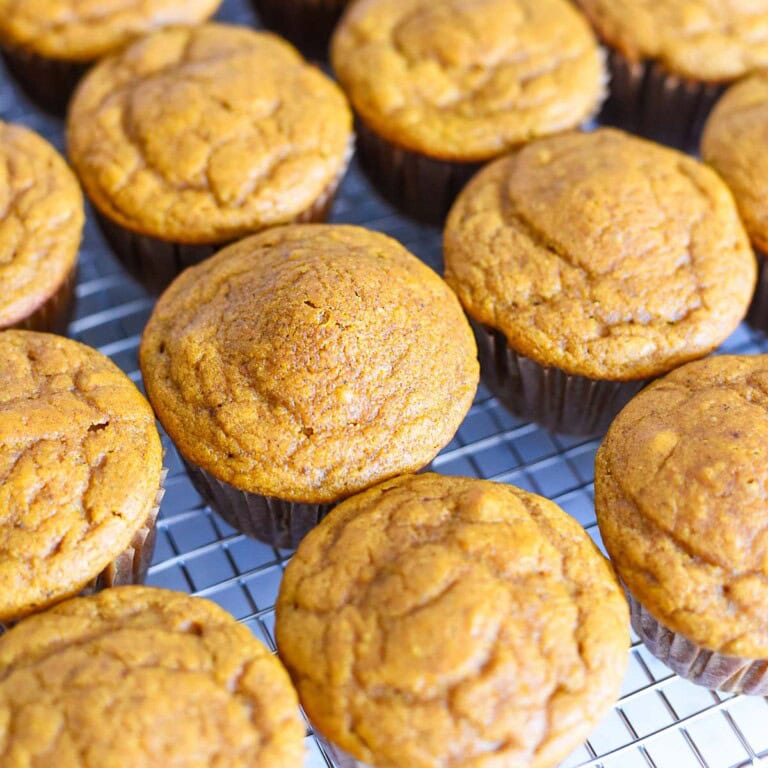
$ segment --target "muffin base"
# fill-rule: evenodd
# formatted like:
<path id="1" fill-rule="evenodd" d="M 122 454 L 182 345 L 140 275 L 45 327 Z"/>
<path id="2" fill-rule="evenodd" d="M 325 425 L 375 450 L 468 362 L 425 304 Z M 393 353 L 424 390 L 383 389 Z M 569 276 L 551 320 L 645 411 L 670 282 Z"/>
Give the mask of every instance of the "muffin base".
<path id="1" fill-rule="evenodd" d="M 361 166 L 382 196 L 404 213 L 424 223 L 442 226 L 453 202 L 468 181 L 481 167 L 482 163 L 464 163 L 438 160 L 397 146 L 380 137 L 357 117 L 356 124 L 358 154 Z"/>
<path id="2" fill-rule="evenodd" d="M 164 240 L 132 231 L 117 224 L 102 213 L 94 206 L 95 217 L 108 244 L 131 275 L 149 291 L 156 295 L 162 293 L 178 274 L 187 268 L 205 260 L 227 245 L 229 241 L 211 244 L 183 244 Z M 335 193 L 346 169 L 346 165 L 339 177 L 313 205 L 297 217 L 292 223 L 311 223 L 324 221 L 331 210 Z"/>
<path id="3" fill-rule="evenodd" d="M 219 480 L 205 470 L 192 464 L 182 457 L 192 484 L 208 505 L 230 525 L 248 536 L 280 549 L 295 549 L 306 534 L 320 522 L 333 506 L 332 504 L 317 504 L 293 502 L 240 490 L 229 484 Z"/>
<path id="4" fill-rule="evenodd" d="M 765 696 L 768 692 L 768 659 L 754 660 L 724 655 L 701 647 L 679 634 L 672 631 L 653 617 L 631 594 L 627 593 L 630 606 L 632 627 L 649 651 L 681 677 L 703 687 L 730 692 Z"/>
<path id="5" fill-rule="evenodd" d="M 647 384 L 647 380 L 623 381 L 604 381 L 566 373 L 556 367 L 545 367 L 511 349 L 503 333 L 470 320 L 477 342 L 482 379 L 492 393 L 516 416 L 539 423 L 551 431 L 575 435 L 590 436 L 604 434 L 611 422 L 628 401 Z"/>
<path id="6" fill-rule="evenodd" d="M 69 323 L 73 315 L 75 303 L 75 289 L 77 273 L 76 265 L 70 272 L 57 290 L 29 316 L 8 327 L 13 328 L 55 333 L 65 335 Z"/>
<path id="7" fill-rule="evenodd" d="M 755 293 L 745 319 L 751 326 L 764 332 L 768 332 L 768 269 L 766 266 L 766 255 L 760 250 L 755 248 L 755 254 L 757 259 L 758 269 L 758 273 Z"/>
<path id="8" fill-rule="evenodd" d="M 602 123 L 613 125 L 653 140 L 687 151 L 697 152 L 701 133 L 708 114 L 726 87 L 720 84 L 700 82 L 671 74 L 655 61 L 630 62 L 616 51 L 609 51 L 608 64 L 610 75 L 610 94 L 598 119 Z"/>
<path id="9" fill-rule="evenodd" d="M 154 552 L 156 537 L 156 523 L 165 490 L 164 485 L 168 470 L 164 468 L 161 473 L 160 484 L 154 500 L 154 504 L 142 526 L 137 530 L 128 546 L 78 593 L 81 596 L 87 596 L 108 588 L 144 583 Z M 0 622 L 0 635 L 12 627 L 17 621 Z"/>
<path id="10" fill-rule="evenodd" d="M 328 59 L 329 42 L 333 31 L 343 11 L 350 0 L 251 0 L 254 8 L 266 27 L 275 31 L 290 41 L 308 58 L 324 61 Z"/>
<path id="11" fill-rule="evenodd" d="M 76 86 L 89 67 L 90 63 L 69 61 L 45 58 L 25 49 L 9 46 L 3 46 L 2 53 L 6 66 L 27 96 L 46 111 L 56 116 L 63 116 Z"/>

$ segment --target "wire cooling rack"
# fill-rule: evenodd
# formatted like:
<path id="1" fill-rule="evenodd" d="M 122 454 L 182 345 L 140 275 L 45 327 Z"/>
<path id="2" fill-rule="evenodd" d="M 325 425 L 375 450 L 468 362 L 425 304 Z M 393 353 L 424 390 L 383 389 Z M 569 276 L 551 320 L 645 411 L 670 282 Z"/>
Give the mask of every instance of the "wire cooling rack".
<path id="1" fill-rule="evenodd" d="M 685 683 L 661 664 L 634 638 L 620 701 L 582 746 L 562 765 L 566 768 L 730 768 L 768 765 L 768 700 L 716 693 Z M 190 484 L 172 444 L 164 437 L 169 476 L 158 524 L 157 548 L 148 580 L 151 584 L 204 596 L 222 605 L 274 650 L 274 606 L 283 570 L 291 553 L 274 549 L 237 533 L 206 507 Z M 433 462 L 436 472 L 505 481 L 548 497 L 574 516 L 601 546 L 593 509 L 593 463 L 598 441 L 555 435 L 513 417 L 481 386 L 472 409 L 455 438 Z M 76 315 L 68 334 L 108 354 L 141 387 L 136 348 L 154 300 L 126 274 L 105 244 L 89 214 L 80 262 Z M 335 204 L 332 221 L 363 224 L 396 237 L 437 271 L 442 271 L 439 232 L 403 219 L 378 197 L 353 163 Z M 39 112 L 16 90 L 9 77 L 0 69 L 0 118 L 27 124 L 63 149 L 62 123 Z M 768 338 L 742 324 L 722 349 L 737 353 L 768 352 Z M 225 0 L 219 19 L 251 26 L 259 23 L 244 0 Z M 309 732 L 306 768 L 334 766 Z"/>

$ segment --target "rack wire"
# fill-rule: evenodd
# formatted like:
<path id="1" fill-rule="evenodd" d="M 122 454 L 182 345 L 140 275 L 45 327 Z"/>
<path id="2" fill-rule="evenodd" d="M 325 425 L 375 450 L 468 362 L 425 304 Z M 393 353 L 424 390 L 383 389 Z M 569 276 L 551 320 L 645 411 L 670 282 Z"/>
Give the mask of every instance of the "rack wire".
<path id="1" fill-rule="evenodd" d="M 768 700 L 723 694 L 687 684 L 652 656 L 634 636 L 621 699 L 585 743 L 563 763 L 563 768 L 736 768 L 768 765 Z M 284 566 L 292 553 L 272 548 L 236 532 L 204 504 L 189 482 L 171 442 L 164 436 L 169 477 L 159 520 L 156 552 L 147 582 L 209 598 L 224 607 L 274 650 L 274 606 Z M 513 417 L 481 386 L 470 412 L 454 439 L 434 461 L 434 471 L 504 481 L 549 497 L 577 519 L 601 547 L 593 509 L 593 464 L 598 441 L 556 435 Z M 128 275 L 108 249 L 89 214 L 80 260 L 76 315 L 68 334 L 106 353 L 141 387 L 136 351 L 154 300 Z M 436 270 L 442 271 L 440 232 L 402 218 L 374 192 L 353 162 L 334 207 L 331 221 L 361 224 L 394 236 Z M 36 110 L 13 85 L 10 77 L 0 70 L 0 118 L 29 125 L 63 150 L 63 123 Z M 768 352 L 768 338 L 743 324 L 724 345 L 723 351 L 746 354 Z M 244 0 L 226 0 L 218 19 L 257 27 L 259 22 Z M 306 768 L 336 768 L 308 730 Z"/>

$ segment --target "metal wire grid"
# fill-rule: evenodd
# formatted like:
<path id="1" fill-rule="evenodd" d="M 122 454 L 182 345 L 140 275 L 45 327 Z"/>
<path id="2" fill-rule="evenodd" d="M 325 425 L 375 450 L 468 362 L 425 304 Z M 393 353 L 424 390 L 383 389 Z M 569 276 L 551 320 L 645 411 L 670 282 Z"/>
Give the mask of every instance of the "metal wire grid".
<path id="1" fill-rule="evenodd" d="M 620 701 L 582 747 L 563 763 L 563 768 L 731 768 L 768 765 L 768 700 L 716 693 L 685 683 L 661 664 L 634 638 Z M 284 566 L 291 554 L 244 537 L 206 507 L 190 484 L 172 444 L 164 437 L 169 476 L 158 523 L 157 547 L 148 583 L 210 598 L 229 611 L 274 650 L 274 606 Z M 593 509 L 593 463 L 598 441 L 556 435 L 513 417 L 481 386 L 470 413 L 454 439 L 434 461 L 435 471 L 508 482 L 549 497 L 575 517 L 601 547 Z M 109 251 L 89 215 L 81 256 L 76 315 L 68 334 L 108 354 L 141 387 L 136 353 L 141 333 L 154 301 L 130 278 Z M 332 221 L 364 224 L 396 237 L 435 269 L 442 270 L 439 232 L 402 219 L 374 193 L 353 163 L 334 208 Z M 7 75 L 0 81 L 0 118 L 28 124 L 63 149 L 62 123 L 37 111 L 16 90 Z M 742 325 L 723 347 L 724 351 L 739 353 L 768 352 L 768 338 Z M 220 19 L 253 26 L 258 23 L 244 0 L 225 0 Z M 306 768 L 335 767 L 308 731 Z"/>

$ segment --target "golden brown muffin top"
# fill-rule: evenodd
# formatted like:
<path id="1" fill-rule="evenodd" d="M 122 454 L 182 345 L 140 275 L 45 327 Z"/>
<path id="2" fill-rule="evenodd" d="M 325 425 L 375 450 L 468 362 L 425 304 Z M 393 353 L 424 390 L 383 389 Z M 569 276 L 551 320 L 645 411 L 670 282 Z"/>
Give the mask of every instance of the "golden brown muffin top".
<path id="1" fill-rule="evenodd" d="M 144 524 L 153 507 L 160 483 L 162 451 L 151 408 L 130 380 L 106 357 L 80 343 L 50 334 L 11 330 L 0 333 L 0 620 L 15 619 L 79 591 L 129 545 L 136 531 Z"/>
<path id="2" fill-rule="evenodd" d="M 513 487 L 484 481 L 427 474 L 390 480 L 342 503 L 303 540 L 285 572 L 277 605 L 276 633 L 279 651 L 290 672 L 308 716 L 324 735 L 358 758 L 379 767 L 448 768 L 455 766 L 553 766 L 581 742 L 616 699 L 626 665 L 629 638 L 627 605 L 612 569 L 580 526 L 550 501 Z"/>
<path id="3" fill-rule="evenodd" d="M 336 30 L 332 43 L 332 65 L 357 112 L 372 129 L 389 141 L 413 151 L 446 160 L 473 161 L 492 158 L 532 138 L 575 127 L 596 112 L 604 96 L 605 73 L 598 45 L 585 19 L 565 0 L 359 0 L 349 8 Z"/>
<path id="4" fill-rule="evenodd" d="M 768 533 L 765 496 L 768 485 L 768 360 L 766 356 L 720 356 L 686 365 L 641 392 L 616 418 L 597 454 L 595 482 L 596 509 L 602 537 L 620 575 L 634 596 L 662 623 L 708 649 L 746 658 L 768 658 Z"/>
<path id="5" fill-rule="evenodd" d="M 435 273 L 390 237 L 354 226 L 294 225 L 270 230 L 239 242 L 179 276 L 159 300 L 144 332 L 139 357 L 148 395 L 163 426 L 186 458 L 242 490 L 294 501 L 332 502 L 394 475 L 423 467 L 449 442 L 470 406 L 479 380 L 475 341 L 455 296 Z"/>
<path id="6" fill-rule="evenodd" d="M 753 70 L 768 65 L 768 0 L 635 0 L 576 0 L 608 45 L 619 50 L 625 58 L 633 62 L 645 59 L 657 60 L 670 72 L 697 80 L 720 82 L 732 81 Z"/>
<path id="7" fill-rule="evenodd" d="M 289 222 L 307 210 L 335 184 L 346 167 L 351 135 L 351 114 L 342 93 L 320 70 L 306 63 L 292 47 L 274 35 L 226 25 L 208 24 L 197 27 L 162 30 L 138 41 L 119 54 L 97 64 L 82 81 L 70 107 L 67 129 L 69 156 L 90 198 L 103 214 L 127 229 L 162 239 L 186 243 L 223 243 L 267 226 Z"/>
<path id="8" fill-rule="evenodd" d="M 502 330 L 512 348 L 542 365 L 597 379 L 630 380 L 656 375 L 713 350 L 737 327 L 751 300 L 756 274 L 755 260 L 729 191 L 712 170 L 683 154 L 608 128 L 589 133 L 576 133 L 539 140 L 483 169 L 465 188 L 449 215 L 444 238 L 446 278 L 473 319 Z"/>
<path id="9" fill-rule="evenodd" d="M 84 220 L 82 193 L 72 172 L 56 150 L 37 134 L 24 127 L 0 122 L 0 328 L 13 326 L 32 314 L 54 294 L 72 271 L 76 262 Z"/>
<path id="10" fill-rule="evenodd" d="M 63 60 L 89 62 L 115 51 L 136 37 L 165 26 L 200 23 L 210 17 L 220 5 L 221 0 L 0 0 L 0 43 L 26 49 L 44 57 Z"/>
<path id="11" fill-rule="evenodd" d="M 755 75 L 732 86 L 716 105 L 706 124 L 702 140 L 701 151 L 703 159 L 715 168 L 724 179 L 733 193 L 743 220 L 753 242 L 764 251 L 768 249 L 768 75 Z"/>
<path id="12" fill-rule="evenodd" d="M 112 768 L 208 768 L 295 768 L 303 762 L 303 729 L 299 719 L 296 695 L 281 664 L 250 632 L 214 603 L 175 592 L 143 587 L 120 587 L 89 597 L 70 600 L 19 624 L 0 639 L 0 763 L 6 768 L 38 765 L 74 768 L 105 766 Z"/>

